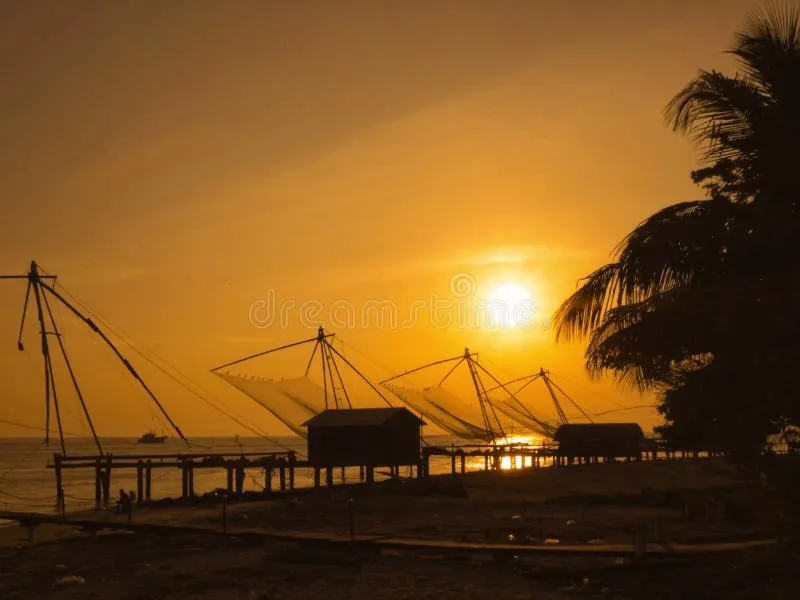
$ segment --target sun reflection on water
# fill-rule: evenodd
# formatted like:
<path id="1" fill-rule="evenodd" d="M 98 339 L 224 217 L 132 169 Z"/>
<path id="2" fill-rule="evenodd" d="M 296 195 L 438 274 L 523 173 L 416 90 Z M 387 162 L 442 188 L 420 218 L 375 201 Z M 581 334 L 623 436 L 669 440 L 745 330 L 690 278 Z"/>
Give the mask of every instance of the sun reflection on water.
<path id="1" fill-rule="evenodd" d="M 534 466 L 534 457 L 529 455 L 513 455 L 513 449 L 527 450 L 533 448 L 540 448 L 546 446 L 548 440 L 541 436 L 530 434 L 510 434 L 502 438 L 496 440 L 495 444 L 499 447 L 504 447 L 508 453 L 500 457 L 500 470 L 509 470 L 529 468 Z M 480 470 L 485 468 L 484 459 L 475 457 L 468 461 L 470 470 Z M 544 466 L 546 461 L 541 461 L 539 465 Z"/>

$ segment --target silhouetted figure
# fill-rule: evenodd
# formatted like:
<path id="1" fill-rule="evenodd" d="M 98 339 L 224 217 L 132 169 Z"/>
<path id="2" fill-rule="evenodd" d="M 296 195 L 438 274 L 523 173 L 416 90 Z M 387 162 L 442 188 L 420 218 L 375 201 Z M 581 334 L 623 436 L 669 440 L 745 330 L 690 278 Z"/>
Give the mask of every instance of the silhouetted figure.
<path id="1" fill-rule="evenodd" d="M 128 514 L 131 501 L 130 496 L 126 493 L 124 489 L 120 489 L 119 492 L 120 496 L 117 505 L 117 514 Z"/>
<path id="2" fill-rule="evenodd" d="M 136 500 L 137 496 L 135 491 L 132 490 L 128 492 L 128 493 L 130 505 L 132 506 L 136 504 Z"/>

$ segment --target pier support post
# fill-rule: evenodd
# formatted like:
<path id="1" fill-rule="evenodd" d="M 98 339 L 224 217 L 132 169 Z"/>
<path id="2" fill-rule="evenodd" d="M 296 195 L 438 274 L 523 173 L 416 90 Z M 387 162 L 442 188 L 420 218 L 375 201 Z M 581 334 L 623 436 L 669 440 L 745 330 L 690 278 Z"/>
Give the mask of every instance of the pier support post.
<path id="1" fill-rule="evenodd" d="M 466 470 L 466 459 L 465 455 L 462 450 L 462 452 L 460 452 L 460 471 L 461 475 L 464 475 Z"/>
<path id="2" fill-rule="evenodd" d="M 111 454 L 107 454 L 106 459 L 106 463 L 104 475 L 103 480 L 103 503 L 104 507 L 108 508 L 110 501 L 111 473 L 112 462 L 112 458 Z"/>
<path id="3" fill-rule="evenodd" d="M 334 476 L 333 467 L 327 467 L 326 470 L 326 484 L 328 488 L 332 488 L 334 484 Z"/>
<path id="4" fill-rule="evenodd" d="M 188 463 L 187 473 L 188 493 L 189 497 L 192 498 L 195 496 L 194 479 L 194 461 L 190 459 Z"/>
<path id="5" fill-rule="evenodd" d="M 293 492 L 295 488 L 295 473 L 296 465 L 295 467 L 296 459 L 296 452 L 290 451 L 288 456 L 289 464 L 288 470 L 289 478 L 289 491 Z"/>
<path id="6" fill-rule="evenodd" d="M 286 468 L 282 463 L 279 469 L 279 483 L 281 492 L 286 492 Z"/>
<path id="7" fill-rule="evenodd" d="M 374 483 L 374 467 L 370 465 L 368 465 L 366 471 L 366 479 L 367 483 Z"/>
<path id="8" fill-rule="evenodd" d="M 102 497 L 102 471 L 100 459 L 97 459 L 95 466 L 95 506 L 98 511 L 101 507 Z"/>
<path id="9" fill-rule="evenodd" d="M 233 483 L 233 465 L 232 461 L 227 461 L 225 466 L 226 470 L 226 484 L 227 496 L 232 496 L 234 488 Z"/>
<path id="10" fill-rule="evenodd" d="M 186 499 L 188 496 L 188 472 L 187 465 L 186 461 L 182 461 L 180 465 L 181 475 L 181 498 Z"/>
<path id="11" fill-rule="evenodd" d="M 243 493 L 244 489 L 245 473 L 245 467 L 243 459 L 238 459 L 236 466 L 236 494 L 239 498 Z"/>
<path id="12" fill-rule="evenodd" d="M 152 481 L 152 463 L 150 459 L 147 459 L 145 466 L 145 498 L 148 503 L 151 499 Z"/>
<path id="13" fill-rule="evenodd" d="M 58 509 L 63 519 L 66 517 L 65 510 L 65 502 L 62 478 L 61 455 L 55 452 L 54 457 L 54 467 L 56 480 L 57 502 Z"/>
<path id="14" fill-rule="evenodd" d="M 144 472 L 144 464 L 142 460 L 138 460 L 136 468 L 137 488 L 137 496 L 136 500 L 137 506 L 141 506 L 144 502 L 143 498 L 144 484 L 143 478 Z"/>
<path id="15" fill-rule="evenodd" d="M 314 488 L 319 488 L 321 484 L 321 471 L 320 467 L 315 466 L 313 470 L 314 470 Z"/>
<path id="16" fill-rule="evenodd" d="M 271 466 L 264 469 L 265 477 L 264 491 L 266 495 L 267 494 L 272 492 L 272 487 L 273 469 Z"/>

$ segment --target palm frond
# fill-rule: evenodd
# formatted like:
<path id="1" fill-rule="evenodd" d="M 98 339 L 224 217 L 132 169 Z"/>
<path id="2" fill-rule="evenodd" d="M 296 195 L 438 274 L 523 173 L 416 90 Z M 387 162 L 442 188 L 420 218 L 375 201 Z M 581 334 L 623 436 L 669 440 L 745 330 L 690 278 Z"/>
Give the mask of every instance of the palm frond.
<path id="1" fill-rule="evenodd" d="M 586 353 L 587 369 L 591 375 L 596 376 L 609 372 L 618 380 L 632 385 L 641 390 L 669 382 L 675 364 L 706 352 L 714 346 L 713 325 L 708 318 L 709 309 L 717 302 L 716 294 L 708 294 L 697 289 L 681 287 L 665 292 L 641 302 L 620 306 L 609 311 L 601 325 L 593 331 Z"/>
<path id="2" fill-rule="evenodd" d="M 598 269 L 582 280 L 580 287 L 559 307 L 554 316 L 556 340 L 562 340 L 569 341 L 580 338 L 586 335 L 598 326 L 609 307 L 613 305 L 616 286 L 618 263 L 610 263 Z"/>
<path id="3" fill-rule="evenodd" d="M 569 341 L 586 336 L 600 325 L 608 312 L 616 307 L 644 301 L 665 291 L 690 283 L 698 273 L 717 272 L 724 260 L 727 219 L 727 201 L 704 200 L 681 203 L 669 206 L 648 218 L 631 232 L 615 249 L 616 261 L 597 270 L 582 281 L 579 289 L 560 306 L 554 317 L 557 340 Z"/>
<path id="4" fill-rule="evenodd" d="M 787 83 L 788 67 L 795 65 L 800 57 L 800 9 L 797 5 L 776 3 L 755 11 L 747 18 L 743 30 L 737 33 L 735 46 L 729 52 L 737 57 L 745 73 L 772 94 L 780 95 L 781 88 Z"/>
<path id="5" fill-rule="evenodd" d="M 619 302 L 638 302 L 661 292 L 690 283 L 698 271 L 718 268 L 725 243 L 725 238 L 730 203 L 724 200 L 702 200 L 678 203 L 667 207 L 650 216 L 633 230 L 615 249 L 618 264 Z"/>
<path id="6" fill-rule="evenodd" d="M 764 96 L 762 90 L 752 79 L 740 76 L 730 77 L 716 71 L 700 71 L 698 77 L 691 82 L 669 102 L 664 111 L 665 118 L 674 130 L 686 133 L 704 145 L 707 158 L 712 159 L 732 158 L 739 155 L 750 139 L 753 124 L 763 103 Z"/>

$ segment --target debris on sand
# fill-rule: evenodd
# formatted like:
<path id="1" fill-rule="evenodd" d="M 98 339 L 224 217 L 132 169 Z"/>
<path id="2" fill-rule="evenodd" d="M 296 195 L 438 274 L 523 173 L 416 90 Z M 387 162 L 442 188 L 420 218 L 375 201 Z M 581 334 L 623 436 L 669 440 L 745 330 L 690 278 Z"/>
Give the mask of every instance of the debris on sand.
<path id="1" fill-rule="evenodd" d="M 80 584 L 84 584 L 85 582 L 84 578 L 80 576 L 74 575 L 65 576 L 60 578 L 56 580 L 56 584 L 59 585 Z"/>

